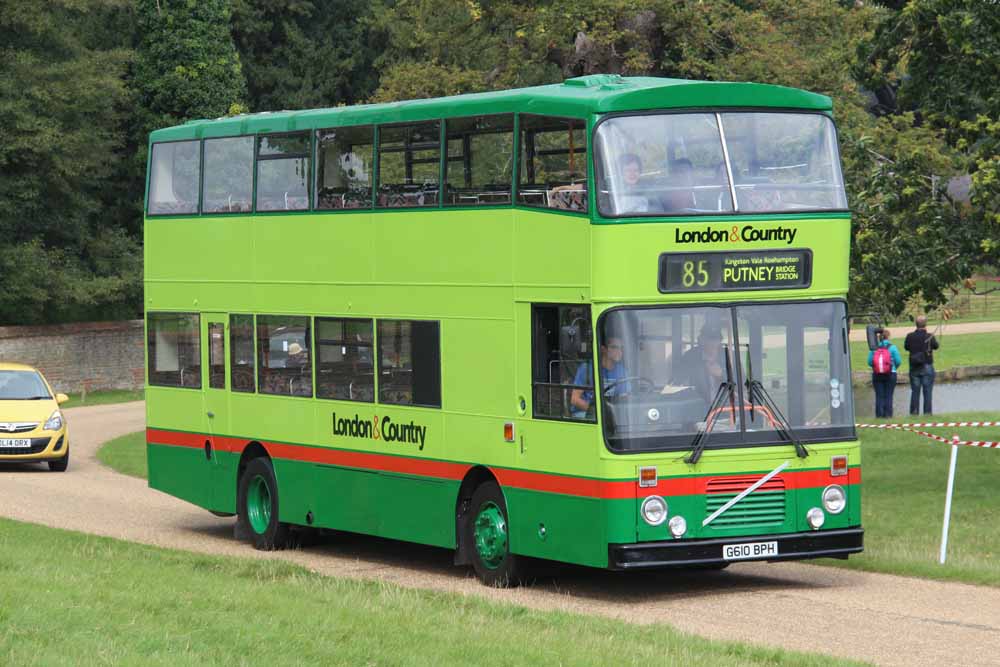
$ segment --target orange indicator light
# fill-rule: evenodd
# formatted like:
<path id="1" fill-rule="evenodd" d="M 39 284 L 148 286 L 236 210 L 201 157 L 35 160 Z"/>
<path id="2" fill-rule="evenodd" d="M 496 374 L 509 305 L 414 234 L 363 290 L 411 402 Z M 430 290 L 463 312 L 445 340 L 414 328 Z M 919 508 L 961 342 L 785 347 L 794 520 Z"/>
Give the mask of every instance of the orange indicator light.
<path id="1" fill-rule="evenodd" d="M 639 487 L 655 487 L 657 484 L 657 468 L 654 466 L 649 466 L 647 467 L 640 467 L 639 474 Z"/>
<path id="2" fill-rule="evenodd" d="M 504 423 L 504 438 L 506 442 L 514 442 L 514 424 L 510 422 Z"/>
<path id="3" fill-rule="evenodd" d="M 848 474 L 848 457 L 844 455 L 831 457 L 831 476 L 843 476 Z"/>

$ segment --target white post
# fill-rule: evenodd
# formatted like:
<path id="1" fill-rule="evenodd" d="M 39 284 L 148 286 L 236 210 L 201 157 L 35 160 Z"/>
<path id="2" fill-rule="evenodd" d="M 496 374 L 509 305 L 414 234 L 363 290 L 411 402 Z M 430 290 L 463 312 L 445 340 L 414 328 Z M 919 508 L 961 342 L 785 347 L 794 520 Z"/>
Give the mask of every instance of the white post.
<path id="1" fill-rule="evenodd" d="M 949 473 L 946 496 L 939 563 L 944 564 L 946 559 L 946 555 L 949 529 L 951 508 L 954 485 L 958 446 L 957 444 L 953 444 L 951 453 Z M 953 435 L 953 441 L 957 442 L 959 439 L 959 435 Z"/>

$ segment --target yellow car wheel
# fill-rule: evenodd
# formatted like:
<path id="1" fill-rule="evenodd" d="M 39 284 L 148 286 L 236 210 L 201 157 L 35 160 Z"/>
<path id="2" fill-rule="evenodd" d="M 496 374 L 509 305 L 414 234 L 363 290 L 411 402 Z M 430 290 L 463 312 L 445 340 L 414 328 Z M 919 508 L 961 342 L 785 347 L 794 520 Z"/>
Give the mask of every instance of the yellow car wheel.
<path id="1" fill-rule="evenodd" d="M 67 449 L 65 455 L 60 459 L 48 461 L 49 470 L 53 472 L 64 472 L 67 470 L 69 461 L 69 449 L 67 445 Z"/>

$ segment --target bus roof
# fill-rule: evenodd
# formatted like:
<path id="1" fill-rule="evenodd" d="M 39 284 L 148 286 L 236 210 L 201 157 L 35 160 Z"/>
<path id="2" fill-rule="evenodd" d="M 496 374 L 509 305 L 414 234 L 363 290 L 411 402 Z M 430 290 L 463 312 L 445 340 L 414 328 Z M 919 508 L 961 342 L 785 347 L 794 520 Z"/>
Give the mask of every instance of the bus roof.
<path id="1" fill-rule="evenodd" d="M 559 84 L 437 98 L 299 111 L 268 112 L 215 119 L 190 121 L 182 125 L 153 131 L 149 139 L 154 142 L 294 131 L 327 127 L 421 121 L 443 118 L 517 112 L 585 118 L 591 114 L 677 108 L 768 107 L 829 111 L 832 107 L 830 97 L 782 86 L 752 83 L 700 81 L 649 77 L 624 77 L 616 75 L 597 74 L 569 79 Z"/>

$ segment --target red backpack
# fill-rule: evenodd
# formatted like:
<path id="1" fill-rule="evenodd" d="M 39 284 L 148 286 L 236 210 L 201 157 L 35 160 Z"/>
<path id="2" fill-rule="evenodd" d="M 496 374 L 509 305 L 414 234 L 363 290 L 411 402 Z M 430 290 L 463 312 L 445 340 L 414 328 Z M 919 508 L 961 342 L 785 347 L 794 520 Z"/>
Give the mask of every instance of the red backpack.
<path id="1" fill-rule="evenodd" d="M 874 373 L 880 375 L 890 374 L 892 371 L 892 361 L 891 354 L 888 347 L 879 347 L 874 351 L 872 364 Z"/>

